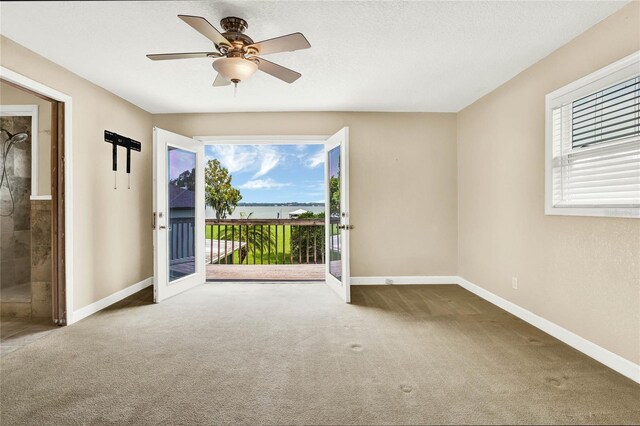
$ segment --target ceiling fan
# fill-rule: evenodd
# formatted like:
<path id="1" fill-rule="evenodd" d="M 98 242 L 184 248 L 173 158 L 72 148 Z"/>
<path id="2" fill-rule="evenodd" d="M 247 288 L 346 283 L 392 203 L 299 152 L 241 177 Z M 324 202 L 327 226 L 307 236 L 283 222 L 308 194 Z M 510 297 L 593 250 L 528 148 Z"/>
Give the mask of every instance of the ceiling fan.
<path id="1" fill-rule="evenodd" d="M 178 15 L 179 18 L 213 42 L 217 51 L 211 52 L 201 52 L 154 54 L 145 55 L 152 60 L 165 60 L 199 58 L 209 58 L 218 59 L 213 62 L 213 67 L 218 73 L 213 83 L 214 87 L 230 85 L 232 82 L 237 87 L 237 83 L 248 80 L 258 69 L 288 83 L 292 83 L 301 77 L 300 73 L 266 60 L 258 56 L 282 52 L 306 49 L 311 47 L 304 35 L 299 32 L 262 41 L 256 43 L 243 32 L 249 27 L 245 20 L 237 17 L 227 17 L 221 20 L 220 24 L 225 32 L 221 33 L 202 16 Z"/>

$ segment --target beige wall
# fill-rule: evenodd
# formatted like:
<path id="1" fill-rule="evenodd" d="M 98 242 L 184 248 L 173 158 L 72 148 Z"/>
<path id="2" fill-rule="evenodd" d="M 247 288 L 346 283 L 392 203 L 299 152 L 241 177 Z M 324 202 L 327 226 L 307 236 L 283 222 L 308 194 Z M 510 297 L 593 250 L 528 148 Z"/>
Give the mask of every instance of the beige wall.
<path id="1" fill-rule="evenodd" d="M 457 268 L 456 120 L 454 114 L 344 113 L 267 113 L 263 114 L 195 114 L 155 116 L 153 125 L 186 135 L 280 134 L 330 134 L 347 125 L 351 133 L 351 202 L 352 222 L 356 227 L 352 234 L 352 272 L 353 276 L 432 275 L 455 275 Z M 152 275 L 151 195 L 151 115 L 3 37 L 1 65 L 73 97 L 74 249 L 74 309 L 78 309 Z M 119 189 L 114 191 L 110 146 L 102 141 L 105 128 L 142 141 L 143 152 L 133 154 L 132 190 L 126 190 L 126 175 L 119 171 Z M 390 223 L 398 205 L 407 206 L 399 222 Z M 119 166 L 124 166 L 124 151 L 120 151 Z M 384 241 L 379 237 L 381 229 L 385 236 Z"/>
<path id="2" fill-rule="evenodd" d="M 640 49 L 640 3 L 634 2 L 567 44 L 458 114 L 459 274 L 472 282 L 636 363 L 640 363 L 640 219 L 544 216 L 544 103 L 546 94 Z M 519 290 L 511 289 L 511 276 L 519 277 Z"/>
<path id="3" fill-rule="evenodd" d="M 11 86 L 0 81 L 0 105 L 38 105 L 38 187 L 38 195 L 51 195 L 51 116 L 51 103 L 34 95 Z"/>
<path id="4" fill-rule="evenodd" d="M 457 254 L 456 135 L 455 114 L 413 113 L 315 113 L 180 114 L 154 115 L 154 126 L 189 136 L 216 135 L 330 135 L 346 125 L 350 130 L 350 200 L 351 222 L 355 227 L 351 234 L 351 272 L 353 276 L 455 275 Z"/>
<path id="5" fill-rule="evenodd" d="M 71 96 L 73 100 L 73 213 L 74 311 L 153 275 L 151 219 L 151 151 L 152 120 L 150 114 L 4 37 L 0 37 L 1 65 Z M 142 142 L 142 152 L 132 155 L 132 188 L 128 191 L 124 172 L 125 156 L 124 149 L 119 154 L 118 190 L 113 190 L 113 173 L 111 169 L 111 146 L 103 141 L 103 133 L 105 129 L 126 135 Z"/>

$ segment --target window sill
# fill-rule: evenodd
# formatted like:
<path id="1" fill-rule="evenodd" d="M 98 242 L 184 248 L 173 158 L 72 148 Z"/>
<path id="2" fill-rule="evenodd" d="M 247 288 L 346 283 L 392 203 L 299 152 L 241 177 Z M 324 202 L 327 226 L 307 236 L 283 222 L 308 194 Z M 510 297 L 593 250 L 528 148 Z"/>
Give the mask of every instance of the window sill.
<path id="1" fill-rule="evenodd" d="M 640 218 L 640 207 L 563 207 L 545 206 L 545 215 L 572 216 L 599 217 L 624 218 Z"/>

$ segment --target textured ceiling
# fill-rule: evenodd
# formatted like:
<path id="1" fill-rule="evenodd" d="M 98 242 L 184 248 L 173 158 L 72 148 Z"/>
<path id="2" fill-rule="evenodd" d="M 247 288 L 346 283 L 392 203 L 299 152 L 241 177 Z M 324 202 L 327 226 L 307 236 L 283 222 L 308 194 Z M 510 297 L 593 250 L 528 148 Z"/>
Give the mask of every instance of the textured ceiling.
<path id="1" fill-rule="evenodd" d="M 503 83 L 623 6 L 627 1 L 561 2 L 417 2 L 383 1 L 351 2 L 340 1 L 260 2 L 238 1 L 202 2 L 180 1 L 160 2 L 1 2 L 0 7 L 0 33 L 150 112 L 291 111 L 458 111 Z M 225 16 L 241 16 L 249 22 L 247 33 L 256 41 L 299 31 L 305 34 L 313 47 L 308 50 L 270 55 L 266 59 L 301 72 L 303 77 L 290 86 L 261 72 L 240 86 L 236 98 L 231 86 L 214 89 L 211 85 L 215 74 L 209 59 L 153 62 L 144 57 L 148 53 L 206 51 L 212 49 L 209 41 L 177 18 L 177 14 L 202 15 L 215 25 Z"/>

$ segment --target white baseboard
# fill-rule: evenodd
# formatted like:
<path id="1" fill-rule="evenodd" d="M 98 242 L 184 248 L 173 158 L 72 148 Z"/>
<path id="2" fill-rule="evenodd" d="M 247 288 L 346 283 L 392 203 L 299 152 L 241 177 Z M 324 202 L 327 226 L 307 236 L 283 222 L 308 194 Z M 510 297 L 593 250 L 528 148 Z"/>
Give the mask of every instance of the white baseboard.
<path id="1" fill-rule="evenodd" d="M 467 290 L 497 306 L 543 331 L 612 369 L 638 383 L 640 383 L 640 365 L 634 363 L 590 341 L 585 339 L 570 331 L 525 309 L 490 292 L 477 285 L 472 283 L 461 277 L 458 277 L 458 284 Z"/>
<path id="2" fill-rule="evenodd" d="M 77 310 L 73 312 L 71 323 L 75 323 L 109 306 L 153 284 L 153 276 L 108 296 L 98 301 Z"/>
<path id="3" fill-rule="evenodd" d="M 351 285 L 421 285 L 444 284 L 458 284 L 458 276 L 386 276 L 384 277 L 351 277 L 350 282 Z M 391 279 L 391 283 L 386 281 Z"/>

